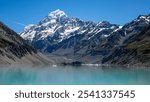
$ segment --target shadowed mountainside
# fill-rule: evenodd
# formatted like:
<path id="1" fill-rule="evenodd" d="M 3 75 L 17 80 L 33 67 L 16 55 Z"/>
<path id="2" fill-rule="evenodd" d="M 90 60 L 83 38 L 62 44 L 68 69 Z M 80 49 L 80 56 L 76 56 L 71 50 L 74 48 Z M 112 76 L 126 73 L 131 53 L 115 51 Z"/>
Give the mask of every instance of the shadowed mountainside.
<path id="1" fill-rule="evenodd" d="M 47 57 L 46 57 L 42 54 L 38 53 L 33 47 L 26 43 L 26 41 L 22 38 L 15 32 L 9 28 L 1 22 L 0 23 L 0 64 L 3 65 L 36 65 L 49 64 L 52 62 L 48 60 Z"/>

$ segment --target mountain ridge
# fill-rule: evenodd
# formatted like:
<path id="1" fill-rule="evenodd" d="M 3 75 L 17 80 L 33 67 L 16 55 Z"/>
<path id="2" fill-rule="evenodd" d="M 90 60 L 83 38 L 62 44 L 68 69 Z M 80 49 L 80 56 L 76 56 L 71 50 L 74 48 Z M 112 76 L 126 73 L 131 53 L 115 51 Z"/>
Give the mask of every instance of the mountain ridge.
<path id="1" fill-rule="evenodd" d="M 34 47 L 43 53 L 51 54 L 53 55 L 64 56 L 73 61 L 79 61 L 84 63 L 97 64 L 103 64 L 107 63 L 111 64 L 111 60 L 113 60 L 113 58 L 108 56 L 115 55 L 115 51 L 120 51 L 118 49 L 125 45 L 133 36 L 135 37 L 142 33 L 150 24 L 150 15 L 141 15 L 132 21 L 122 26 L 116 24 L 112 24 L 106 21 L 103 21 L 99 23 L 95 23 L 91 21 L 83 21 L 77 18 L 70 18 L 62 11 L 58 10 L 60 12 L 62 12 L 62 17 L 57 16 L 56 18 L 53 13 L 57 11 L 57 10 L 56 10 L 51 13 L 42 20 L 36 25 L 31 26 L 31 28 L 26 31 L 24 31 L 21 35 L 24 39 L 28 40 Z M 135 39 L 131 39 L 135 41 L 137 40 Z M 54 17 L 50 17 L 52 16 L 52 13 Z"/>
<path id="2" fill-rule="evenodd" d="M 39 22 L 40 23 L 36 25 L 31 27 L 31 29 L 29 29 L 21 34 L 21 35 L 23 38 L 32 42 L 33 44 L 32 45 L 36 44 L 36 41 L 44 39 L 43 41 L 49 40 L 48 41 L 43 43 L 52 43 L 57 44 L 64 40 L 66 40 L 70 37 L 74 36 L 75 33 L 82 34 L 86 32 L 88 32 L 89 39 L 93 37 L 92 33 L 96 33 L 95 34 L 108 29 L 108 30 L 114 31 L 118 29 L 119 27 L 119 25 L 112 24 L 108 23 L 110 22 L 104 21 L 100 23 L 96 23 L 89 21 L 83 21 L 77 18 L 70 18 L 66 16 L 61 18 L 62 17 L 57 17 L 53 19 L 53 17 L 46 16 L 44 19 Z M 58 22 L 52 23 L 51 24 L 51 20 L 54 20 Z M 107 34 L 101 36 L 105 37 L 110 36 Z M 35 43 L 33 43 L 34 41 L 32 41 L 35 38 Z M 53 41 L 54 38 L 57 41 Z M 54 10 L 52 13 L 52 15 L 54 11 L 55 12 Z M 61 12 L 63 12 L 62 10 Z M 109 32 L 111 31 L 107 31 Z M 36 38 L 37 36 L 37 40 Z M 36 49 L 36 46 L 35 47 Z"/>

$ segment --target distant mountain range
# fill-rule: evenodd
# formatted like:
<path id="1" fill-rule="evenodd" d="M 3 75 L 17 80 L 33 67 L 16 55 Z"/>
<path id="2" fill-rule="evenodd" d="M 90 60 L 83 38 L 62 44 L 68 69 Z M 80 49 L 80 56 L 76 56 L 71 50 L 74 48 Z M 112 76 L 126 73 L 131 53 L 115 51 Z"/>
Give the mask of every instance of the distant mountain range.
<path id="1" fill-rule="evenodd" d="M 30 64 L 57 64 L 72 63 L 77 64 L 75 63 L 92 64 L 103 64 L 124 65 L 150 66 L 150 15 L 140 15 L 139 17 L 123 26 L 116 24 L 112 24 L 107 21 L 103 21 L 98 23 L 95 23 L 91 21 L 84 21 L 78 18 L 71 18 L 66 15 L 64 11 L 57 10 L 50 13 L 37 24 L 33 24 L 26 26 L 24 30 L 21 34 L 21 37 L 16 33 L 0 22 L 0 64 Z"/>
<path id="2" fill-rule="evenodd" d="M 141 15 L 137 18 L 131 22 L 126 24 L 123 26 L 121 26 L 117 24 L 112 24 L 106 21 L 95 23 L 91 21 L 84 21 L 80 19 L 76 18 L 71 18 L 66 15 L 64 11 L 58 10 L 57 10 L 50 13 L 36 25 L 30 25 L 26 27 L 25 28 L 24 32 L 21 33 L 21 36 L 30 43 L 34 47 L 43 53 L 45 53 L 51 55 L 63 56 L 74 61 L 79 61 L 83 63 L 98 64 L 116 64 L 127 65 L 125 64 L 132 65 L 148 65 L 150 62 L 150 40 L 149 36 L 150 36 L 149 32 L 150 20 L 150 15 Z"/>

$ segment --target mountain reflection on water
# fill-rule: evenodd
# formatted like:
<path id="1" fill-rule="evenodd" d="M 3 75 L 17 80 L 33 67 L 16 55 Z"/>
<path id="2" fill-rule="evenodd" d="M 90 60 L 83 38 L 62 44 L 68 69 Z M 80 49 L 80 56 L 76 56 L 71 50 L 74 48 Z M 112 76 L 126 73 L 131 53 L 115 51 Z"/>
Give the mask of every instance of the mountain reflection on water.
<path id="1" fill-rule="evenodd" d="M 55 67 L 36 68 L 0 68 L 0 84 L 3 85 L 150 85 L 150 69 L 148 68 L 131 68 L 111 67 L 104 67 L 84 66 L 76 67 L 70 66 L 53 66 Z"/>

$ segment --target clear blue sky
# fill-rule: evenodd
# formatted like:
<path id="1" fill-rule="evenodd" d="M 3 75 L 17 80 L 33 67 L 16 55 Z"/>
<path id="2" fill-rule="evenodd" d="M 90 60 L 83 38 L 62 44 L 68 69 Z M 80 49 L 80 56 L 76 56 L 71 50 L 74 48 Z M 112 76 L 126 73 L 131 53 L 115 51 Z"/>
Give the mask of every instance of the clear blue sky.
<path id="1" fill-rule="evenodd" d="M 23 31 L 24 26 L 32 23 L 35 24 L 37 23 L 50 12 L 57 9 L 60 9 L 66 12 L 67 15 L 71 17 L 76 17 L 80 18 L 84 20 L 88 20 L 97 22 L 105 20 L 109 21 L 112 23 L 120 24 L 122 25 L 128 22 L 129 22 L 141 14 L 150 14 L 150 0 L 0 0 L 0 20 L 17 32 L 19 32 Z"/>

